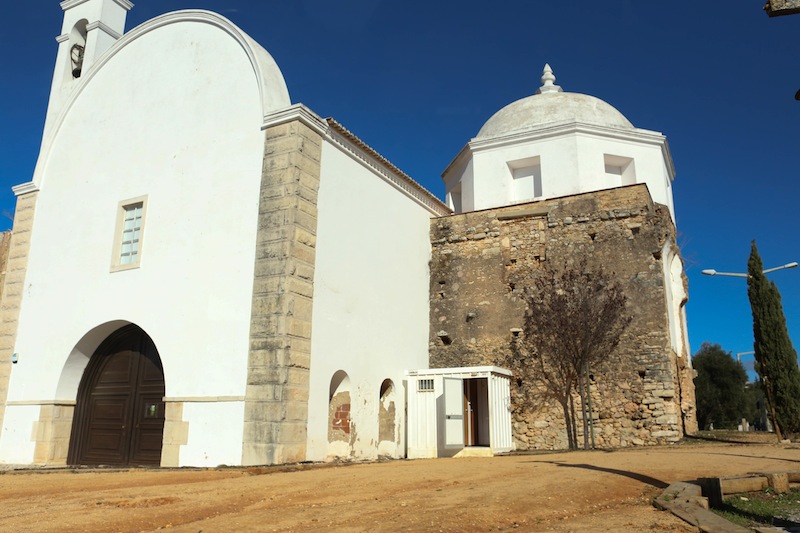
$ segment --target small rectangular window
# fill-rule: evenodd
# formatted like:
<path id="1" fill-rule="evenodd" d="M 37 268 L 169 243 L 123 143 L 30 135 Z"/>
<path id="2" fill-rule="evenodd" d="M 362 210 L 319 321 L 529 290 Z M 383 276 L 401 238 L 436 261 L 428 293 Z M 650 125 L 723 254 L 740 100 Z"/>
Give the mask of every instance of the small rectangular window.
<path id="1" fill-rule="evenodd" d="M 434 391 L 434 379 L 421 379 L 417 382 L 419 387 L 417 388 L 418 392 L 430 392 Z"/>
<path id="2" fill-rule="evenodd" d="M 138 262 L 139 247 L 141 235 L 142 219 L 142 213 L 143 207 L 142 202 L 124 207 L 123 224 L 123 229 L 121 241 L 120 264 L 125 265 Z"/>
<path id="3" fill-rule="evenodd" d="M 112 261 L 111 272 L 139 267 L 141 256 L 146 205 L 146 197 L 140 197 L 124 201 L 119 204 Z"/>

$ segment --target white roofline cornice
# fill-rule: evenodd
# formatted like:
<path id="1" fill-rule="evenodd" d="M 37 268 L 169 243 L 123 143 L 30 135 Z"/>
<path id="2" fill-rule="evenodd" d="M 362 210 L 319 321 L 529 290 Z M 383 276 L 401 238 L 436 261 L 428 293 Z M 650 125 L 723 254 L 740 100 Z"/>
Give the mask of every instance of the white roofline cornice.
<path id="1" fill-rule="evenodd" d="M 461 164 L 472 155 L 472 151 L 469 143 L 468 142 L 450 162 L 440 176 L 446 181 L 446 177 L 451 171 L 454 168 Z"/>
<path id="2" fill-rule="evenodd" d="M 334 145 L 347 155 L 381 177 L 388 183 L 411 198 L 424 207 L 434 216 L 443 216 L 452 214 L 451 210 L 439 199 L 348 130 L 333 118 L 326 119 L 329 126 L 327 137 Z"/>
<path id="3" fill-rule="evenodd" d="M 89 0 L 65 0 L 60 3 L 61 8 L 65 11 L 75 7 L 88 1 Z M 117 4 L 124 9 L 131 10 L 134 6 L 134 4 L 128 0 L 112 0 Z"/>
<path id="4" fill-rule="evenodd" d="M 115 0 L 113 1 L 122 7 L 127 10 L 131 10 L 134 6 L 134 4 L 128 0 Z"/>
<path id="5" fill-rule="evenodd" d="M 60 3 L 60 7 L 65 11 L 69 9 L 73 8 L 84 3 L 88 1 L 89 0 L 65 0 Z"/>
<path id="6" fill-rule="evenodd" d="M 667 138 L 659 132 L 641 129 L 627 130 L 572 121 L 568 122 L 556 123 L 532 130 L 524 130 L 486 139 L 474 138 L 469 142 L 469 146 L 475 151 L 500 147 L 518 142 L 544 139 L 561 135 L 575 133 L 581 133 L 622 140 L 652 144 L 663 144 Z"/>
<path id="7" fill-rule="evenodd" d="M 99 29 L 115 39 L 119 39 L 123 35 L 114 30 L 102 21 L 96 21 L 91 23 L 86 26 L 87 32 L 95 29 Z"/>
<path id="8" fill-rule="evenodd" d="M 329 128 L 325 120 L 320 117 L 302 103 L 298 103 L 266 115 L 263 120 L 262 130 L 292 121 L 297 120 L 310 128 L 322 136 L 328 135 Z"/>
<path id="9" fill-rule="evenodd" d="M 632 130 L 621 129 L 572 121 L 572 122 L 553 123 L 537 129 L 514 132 L 508 134 L 487 139 L 473 138 L 443 172 L 444 176 L 465 152 L 469 150 L 473 153 L 502 147 L 517 143 L 540 140 L 575 133 L 595 136 L 636 143 L 642 143 L 659 146 L 670 175 L 670 180 L 674 182 L 675 172 L 674 165 L 666 137 L 660 132 L 637 128 Z"/>
<path id="10" fill-rule="evenodd" d="M 269 114 L 264 117 L 261 130 L 297 120 L 328 140 L 341 151 L 377 174 L 386 181 L 424 206 L 433 214 L 439 216 L 450 214 L 449 209 L 430 192 L 396 167 L 339 123 L 331 118 L 323 119 L 303 104 L 299 103 Z"/>
<path id="11" fill-rule="evenodd" d="M 463 367 L 441 368 L 430 369 L 406 370 L 405 375 L 413 377 L 425 377 L 437 375 L 464 374 L 468 375 L 475 374 L 479 374 L 492 373 L 509 377 L 513 375 L 511 371 L 497 366 L 478 366 L 474 367 Z"/>
<path id="12" fill-rule="evenodd" d="M 664 159 L 667 166 L 667 170 L 669 174 L 670 182 L 674 181 L 676 173 L 671 153 L 667 139 L 665 138 L 663 143 L 661 146 L 662 155 Z"/>
<path id="13" fill-rule="evenodd" d="M 35 192 L 37 192 L 39 189 L 34 182 L 30 181 L 12 187 L 12 191 L 16 197 Z"/>

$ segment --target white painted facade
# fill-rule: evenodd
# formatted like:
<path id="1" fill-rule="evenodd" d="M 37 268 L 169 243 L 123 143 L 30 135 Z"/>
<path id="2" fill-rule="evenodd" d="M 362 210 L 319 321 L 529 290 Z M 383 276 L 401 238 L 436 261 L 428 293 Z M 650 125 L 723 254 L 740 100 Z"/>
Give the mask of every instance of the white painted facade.
<path id="1" fill-rule="evenodd" d="M 429 230 L 430 211 L 409 199 L 369 164 L 370 158 L 355 148 L 352 142 L 339 134 L 332 134 L 322 145 L 323 164 L 318 201 L 318 238 L 315 275 L 307 453 L 309 460 L 321 460 L 335 456 L 371 459 L 378 457 L 380 443 L 383 455 L 402 456 L 405 446 L 403 431 L 403 372 L 409 368 L 428 367 L 428 263 L 430 259 Z M 349 379 L 352 410 L 353 441 L 350 446 L 328 442 L 328 411 L 331 381 L 337 371 L 344 371 Z M 377 430 L 378 409 L 381 384 L 389 378 L 398 393 L 394 408 L 398 415 L 396 437 L 393 443 L 379 441 Z M 358 209 L 354 208 L 354 199 L 358 199 Z"/>
<path id="2" fill-rule="evenodd" d="M 166 402 L 180 402 L 188 436 L 179 453 L 179 466 L 210 466 L 241 463 L 258 214 L 266 129 L 272 116 L 294 112 L 282 74 L 267 52 L 224 17 L 205 11 L 183 11 L 160 16 L 122 35 L 128 0 L 67 0 L 45 133 L 33 180 L 15 189 L 19 194 L 38 192 L 15 347 L 18 362 L 13 365 L 0 436 L 0 463 L 33 463 L 37 441 L 30 428 L 37 426 L 42 406 L 75 404 L 81 379 L 95 350 L 112 332 L 127 324 L 137 324 L 153 339 L 163 364 Z M 307 460 L 322 460 L 332 456 L 367 458 L 404 455 L 404 370 L 427 366 L 429 217 L 448 212 L 445 206 L 358 141 L 333 129 L 314 115 L 323 139 L 320 182 L 308 426 Z M 328 444 L 328 403 L 332 375 L 343 369 L 352 385 L 354 441 L 343 449 Z M 119 269 L 118 219 L 123 205 L 142 200 L 145 211 L 138 266 Z M 396 439 L 378 441 L 379 394 L 386 379 L 392 381 L 383 398 L 384 408 L 394 402 Z M 69 50 L 76 41 L 86 48 L 80 75 L 74 75 Z"/>
<path id="3" fill-rule="evenodd" d="M 13 367 L 6 410 L 10 414 L 31 402 L 74 401 L 83 368 L 101 341 L 114 330 L 104 325 L 118 321 L 139 324 L 155 341 L 164 365 L 167 398 L 187 398 L 199 402 L 185 414 L 207 424 L 210 419 L 226 425 L 241 412 L 245 385 L 256 230 L 264 134 L 260 128 L 265 108 L 262 93 L 269 93 L 268 106 L 289 105 L 288 94 L 279 71 L 264 50 L 244 50 L 252 44 L 229 22 L 205 12 L 162 16 L 129 33 L 97 61 L 94 69 L 69 82 L 73 87 L 63 111 L 45 142 L 33 181 L 39 192 L 16 348 L 20 362 Z M 148 200 L 143 234 L 141 268 L 111 273 L 115 225 L 120 202 L 143 196 Z M 200 439 L 192 439 L 185 448 L 187 456 L 206 456 L 208 465 L 229 463 L 231 454 L 217 454 Z M 4 431 L 0 438 L 0 457 L 25 449 L 30 463 L 34 445 L 23 431 L 19 442 Z M 269 71 L 272 84 L 257 84 L 256 70 Z M 216 397 L 239 398 L 204 410 Z M 146 74 L 135 65 L 144 57 L 152 60 Z M 94 340 L 82 350 L 74 349 L 88 335 Z M 29 428 L 37 418 L 19 420 Z M 193 47 L 179 46 L 190 39 Z M 92 335 L 98 327 L 104 335 Z"/>

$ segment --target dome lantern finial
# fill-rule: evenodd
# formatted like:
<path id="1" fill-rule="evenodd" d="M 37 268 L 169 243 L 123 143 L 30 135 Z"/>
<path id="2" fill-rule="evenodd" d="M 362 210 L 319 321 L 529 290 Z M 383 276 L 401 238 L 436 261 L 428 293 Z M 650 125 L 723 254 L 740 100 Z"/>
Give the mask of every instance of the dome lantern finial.
<path id="1" fill-rule="evenodd" d="M 545 64 L 542 75 L 541 80 L 543 84 L 536 92 L 535 94 L 541 94 L 563 92 L 562 88 L 554 83 L 556 79 L 551 68 L 549 64 Z"/>

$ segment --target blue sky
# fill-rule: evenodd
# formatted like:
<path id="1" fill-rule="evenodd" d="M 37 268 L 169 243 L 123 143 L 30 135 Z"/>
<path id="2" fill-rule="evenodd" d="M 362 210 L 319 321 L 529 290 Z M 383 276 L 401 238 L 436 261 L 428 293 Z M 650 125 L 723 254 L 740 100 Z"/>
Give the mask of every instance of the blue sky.
<path id="1" fill-rule="evenodd" d="M 762 10 L 763 0 L 739 0 L 718 5 L 685 0 L 671 2 L 613 1 L 544 2 L 533 0 L 486 2 L 463 1 L 307 0 L 139 0 L 128 16 L 128 29 L 164 12 L 187 8 L 211 9 L 228 17 L 272 53 L 285 76 L 293 102 L 302 102 L 322 116 L 333 116 L 404 171 L 443 198 L 440 172 L 497 109 L 536 90 L 544 63 L 549 61 L 563 89 L 601 97 L 622 112 L 635 126 L 662 132 L 668 137 L 677 172 L 674 188 L 679 238 L 690 282 L 688 312 L 691 347 L 695 352 L 703 341 L 717 342 L 733 353 L 752 350 L 752 329 L 744 279 L 701 276 L 700 270 L 745 271 L 750 241 L 756 239 L 766 268 L 799 259 L 800 103 L 792 98 L 800 86 L 800 75 L 796 55 L 800 33 L 800 15 L 769 19 Z M 8 5 L 0 23 L 0 39 L 6 52 L 0 94 L 0 229 L 9 229 L 15 202 L 10 187 L 30 180 L 37 157 L 61 21 L 58 0 L 29 0 Z M 782 293 L 785 311 L 795 346 L 800 346 L 800 269 L 771 273 Z"/>

